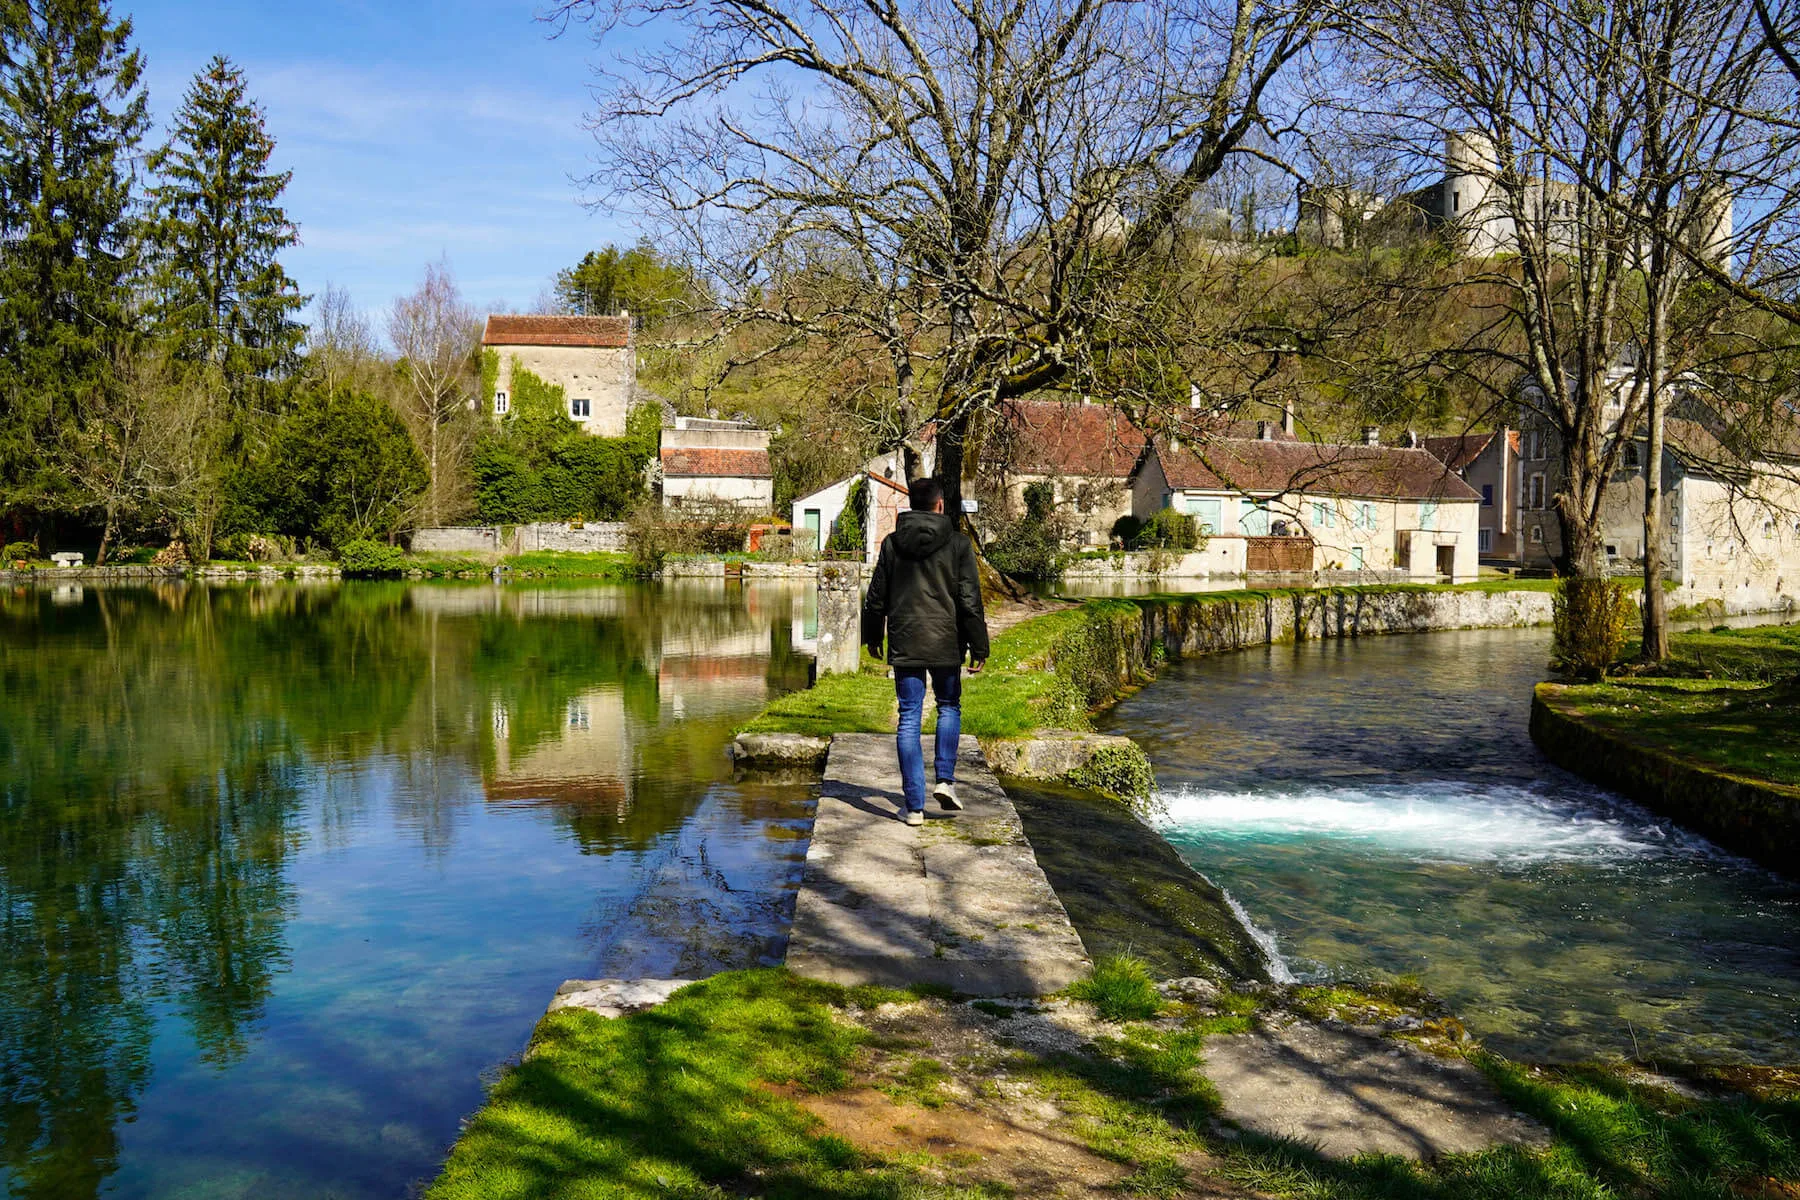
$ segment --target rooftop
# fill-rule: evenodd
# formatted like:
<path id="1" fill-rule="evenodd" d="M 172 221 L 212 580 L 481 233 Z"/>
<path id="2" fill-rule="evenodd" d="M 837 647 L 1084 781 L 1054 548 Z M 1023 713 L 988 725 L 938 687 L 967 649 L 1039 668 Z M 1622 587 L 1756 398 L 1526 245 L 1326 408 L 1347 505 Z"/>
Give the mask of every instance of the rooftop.
<path id="1" fill-rule="evenodd" d="M 1147 442 L 1146 434 L 1110 404 L 1045 401 L 1011 401 L 1004 406 L 1007 419 L 999 449 L 1008 467 L 1017 473 L 1124 479 L 1131 474 Z"/>
<path id="2" fill-rule="evenodd" d="M 1155 447 L 1169 485 L 1173 488 L 1267 494 L 1291 492 L 1385 499 L 1479 500 L 1479 494 L 1427 450 L 1389 447 L 1216 437 L 1199 445 L 1172 446 L 1162 441 Z"/>
<path id="3" fill-rule="evenodd" d="M 589 316 L 490 314 L 487 318 L 482 340 L 483 346 L 552 346 L 602 348 L 626 348 L 630 343 L 631 320 L 629 316 Z"/>
<path id="4" fill-rule="evenodd" d="M 760 449 L 694 448 L 664 446 L 660 458 L 665 477 L 704 477 L 773 478 L 768 451 Z"/>

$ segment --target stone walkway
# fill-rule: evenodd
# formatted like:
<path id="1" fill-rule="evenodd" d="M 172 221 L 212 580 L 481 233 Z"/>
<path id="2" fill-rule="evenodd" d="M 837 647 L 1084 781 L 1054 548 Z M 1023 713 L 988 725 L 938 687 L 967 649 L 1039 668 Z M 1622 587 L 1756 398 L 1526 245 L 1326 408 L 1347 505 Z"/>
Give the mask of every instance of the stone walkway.
<path id="1" fill-rule="evenodd" d="M 964 811 L 947 814 L 929 800 L 925 827 L 909 828 L 903 822 L 893 738 L 889 735 L 837 734 L 832 740 L 789 942 L 787 965 L 799 974 L 844 984 L 941 985 L 968 995 L 1036 995 L 1058 990 L 1084 975 L 1090 965 L 1082 943 L 1039 866 L 1011 802 L 988 769 L 975 738 L 963 737 L 959 748 L 958 789 Z"/>

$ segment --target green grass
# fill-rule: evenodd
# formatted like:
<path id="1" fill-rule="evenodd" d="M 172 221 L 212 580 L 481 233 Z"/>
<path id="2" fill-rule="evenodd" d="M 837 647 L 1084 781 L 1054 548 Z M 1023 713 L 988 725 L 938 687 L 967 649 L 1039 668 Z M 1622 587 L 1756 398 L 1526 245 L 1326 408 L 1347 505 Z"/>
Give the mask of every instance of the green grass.
<path id="1" fill-rule="evenodd" d="M 1559 694 L 1586 722 L 1634 742 L 1737 775 L 1800 787 L 1800 729 L 1793 717 L 1800 689 L 1793 681 L 1800 676 L 1800 625 L 1776 625 L 1734 629 L 1724 627 L 1675 635 L 1670 660 L 1647 674 L 1616 676 L 1600 683 L 1562 688 Z"/>
<path id="2" fill-rule="evenodd" d="M 765 1194 L 893 1200 L 897 1178 L 844 1141 L 818 1131 L 815 1118 L 770 1085 L 818 1093 L 843 1088 L 864 1035 L 833 1014 L 846 1003 L 846 991 L 772 970 L 722 975 L 683 990 L 658 1009 L 610 1021 L 578 1010 L 546 1015 L 523 1062 L 506 1073 L 458 1141 L 439 1179 L 424 1193 L 430 1200 L 694 1197 L 735 1194 L 750 1186 Z"/>
<path id="3" fill-rule="evenodd" d="M 1091 974 L 1068 988 L 1069 996 L 1091 1003 L 1104 1019 L 1115 1022 L 1143 1020 L 1157 1015 L 1165 1005 L 1146 964 L 1140 959 L 1124 955 L 1099 958 Z"/>
<path id="4" fill-rule="evenodd" d="M 513 575 L 534 578 L 569 578 L 620 579 L 635 578 L 638 572 L 627 554 L 607 552 L 561 552 L 543 551 L 499 558 L 475 555 L 427 554 L 407 556 L 407 569 L 420 571 L 429 578 L 452 578 L 465 575 L 482 578 L 488 577 L 497 563 L 506 567 Z"/>

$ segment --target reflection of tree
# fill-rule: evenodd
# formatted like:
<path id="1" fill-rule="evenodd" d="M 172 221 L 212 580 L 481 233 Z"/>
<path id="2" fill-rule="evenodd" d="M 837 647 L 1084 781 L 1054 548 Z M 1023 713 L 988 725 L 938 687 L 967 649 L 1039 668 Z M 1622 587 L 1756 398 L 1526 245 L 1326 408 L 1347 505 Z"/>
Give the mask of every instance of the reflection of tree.
<path id="1" fill-rule="evenodd" d="M 789 603 L 767 600 L 773 619 L 735 590 L 587 589 L 537 595 L 532 608 L 514 590 L 464 593 L 487 608 L 440 613 L 402 584 L 340 587 L 93 589 L 83 606 L 54 609 L 45 593 L 0 594 L 0 1172 L 20 1198 L 94 1196 L 119 1163 L 117 1130 L 149 1078 L 149 1048 L 161 1011 L 176 1013 L 208 1063 L 223 1068 L 245 1055 L 287 954 L 285 929 L 297 902 L 285 874 L 305 817 L 328 842 L 360 823 L 371 790 L 354 784 L 378 760 L 391 777 L 390 813 L 427 848 L 446 849 L 454 838 L 475 777 L 492 768 L 499 738 L 517 755 L 563 735 L 573 700 L 616 693 L 630 734 L 602 767 L 637 788 L 627 811 L 544 796 L 543 804 L 589 854 L 649 847 L 679 827 L 727 766 L 721 751 L 736 713 L 673 721 L 657 682 L 665 654 L 705 658 L 707 648 L 775 626 L 785 636 Z M 804 664 L 778 648 L 768 680 L 803 678 Z"/>

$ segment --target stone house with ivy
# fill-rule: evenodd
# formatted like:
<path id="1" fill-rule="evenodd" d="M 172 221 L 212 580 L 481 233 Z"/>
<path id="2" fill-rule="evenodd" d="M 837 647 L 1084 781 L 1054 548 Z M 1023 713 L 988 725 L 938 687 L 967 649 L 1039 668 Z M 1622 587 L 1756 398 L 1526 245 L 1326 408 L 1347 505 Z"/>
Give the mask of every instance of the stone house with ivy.
<path id="1" fill-rule="evenodd" d="M 624 436 L 636 391 L 636 353 L 630 316 L 593 316 L 489 314 L 482 334 L 482 397 L 487 412 L 497 420 L 516 410 L 536 385 L 547 385 L 550 395 L 560 388 L 563 413 L 589 434 L 608 437 Z"/>

